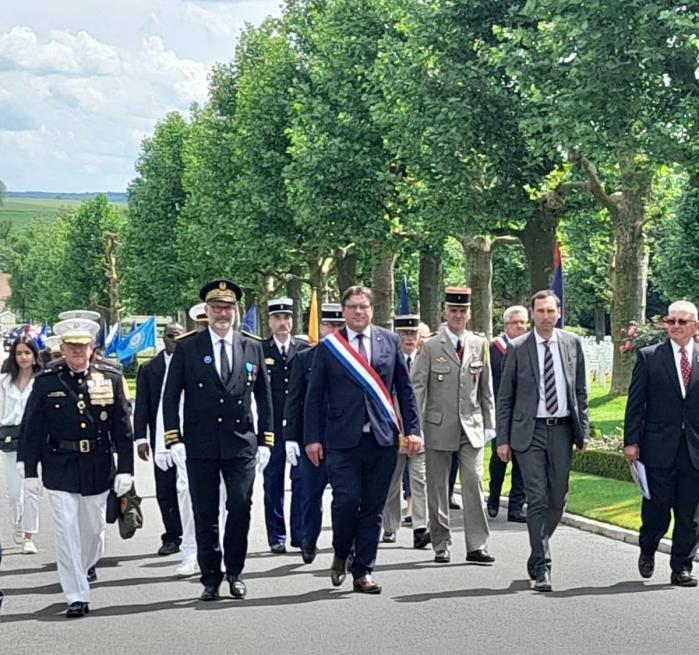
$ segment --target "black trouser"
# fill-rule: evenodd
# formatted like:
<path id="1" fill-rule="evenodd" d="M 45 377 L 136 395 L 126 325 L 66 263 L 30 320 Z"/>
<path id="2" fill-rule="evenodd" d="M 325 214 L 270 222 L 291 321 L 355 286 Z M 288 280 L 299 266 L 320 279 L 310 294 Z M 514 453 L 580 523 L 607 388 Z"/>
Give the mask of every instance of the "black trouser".
<path id="1" fill-rule="evenodd" d="M 696 553 L 699 534 L 696 512 L 699 501 L 699 471 L 692 464 L 688 450 L 686 436 L 683 432 L 673 466 L 666 468 L 646 467 L 650 496 L 650 500 L 643 498 L 641 511 L 642 521 L 639 537 L 639 544 L 643 553 L 647 555 L 654 554 L 661 539 L 668 529 L 672 510 L 675 522 L 672 537 L 670 565 L 673 572 L 691 571 L 693 559 Z"/>
<path id="2" fill-rule="evenodd" d="M 170 543 L 181 544 L 182 528 L 177 495 L 176 482 L 177 477 L 176 472 L 176 468 L 174 465 L 165 472 L 154 463 L 156 497 L 165 529 L 165 531 L 161 536 L 163 544 Z"/>
<path id="3" fill-rule="evenodd" d="M 458 451 L 454 451 L 452 455 L 452 459 L 450 472 L 449 477 L 449 495 L 450 499 L 453 494 L 457 475 L 459 470 L 459 462 Z"/>
<path id="4" fill-rule="evenodd" d="M 233 459 L 187 459 L 187 468 L 195 525 L 198 563 L 202 574 L 201 581 L 203 585 L 219 585 L 223 577 L 221 570 L 222 557 L 219 533 L 219 484 L 222 476 L 226 488 L 227 496 L 226 504 L 227 516 L 223 541 L 223 558 L 228 576 L 239 575 L 243 569 L 247 552 L 255 467 L 255 458 L 248 455 Z"/>
<path id="5" fill-rule="evenodd" d="M 373 572 L 379 541 L 383 512 L 397 458 L 397 446 L 382 447 L 376 441 L 372 433 L 363 435 L 359 445 L 349 449 L 329 449 L 326 453 L 326 467 L 333 494 L 331 509 L 333 534 L 333 547 L 336 557 L 346 560 L 354 548 L 354 558 L 352 566 L 352 576 L 356 579 Z"/>
<path id="6" fill-rule="evenodd" d="M 530 542 L 532 562 L 537 573 L 545 566 L 550 568 L 551 564 L 549 542 L 562 516 L 567 498 L 569 473 L 572 456 L 572 433 L 570 424 L 563 424 L 548 426 L 537 421 L 531 443 L 528 450 L 516 452 L 523 477 L 528 506 L 527 521 Z"/>
<path id="7" fill-rule="evenodd" d="M 491 440 L 492 453 L 489 465 L 490 480 L 488 505 L 498 506 L 508 463 L 501 461 L 497 454 L 497 450 L 496 439 Z M 525 499 L 524 484 L 520 468 L 516 454 L 512 451 L 511 487 L 509 496 L 508 511 L 509 515 L 517 514 L 522 512 Z"/>

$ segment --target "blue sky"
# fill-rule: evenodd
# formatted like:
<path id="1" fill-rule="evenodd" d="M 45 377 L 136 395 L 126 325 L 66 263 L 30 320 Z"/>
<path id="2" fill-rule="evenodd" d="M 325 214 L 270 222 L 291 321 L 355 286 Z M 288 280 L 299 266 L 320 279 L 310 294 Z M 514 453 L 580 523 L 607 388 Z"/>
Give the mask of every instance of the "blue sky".
<path id="1" fill-rule="evenodd" d="M 134 166 L 142 138 L 150 134 L 156 122 L 171 110 L 187 111 L 191 103 L 207 101 L 207 77 L 213 63 L 231 59 L 239 32 L 245 23 L 259 24 L 267 15 L 280 15 L 279 0 L 0 0 L 0 177 L 11 191 L 123 191 L 134 176 Z"/>

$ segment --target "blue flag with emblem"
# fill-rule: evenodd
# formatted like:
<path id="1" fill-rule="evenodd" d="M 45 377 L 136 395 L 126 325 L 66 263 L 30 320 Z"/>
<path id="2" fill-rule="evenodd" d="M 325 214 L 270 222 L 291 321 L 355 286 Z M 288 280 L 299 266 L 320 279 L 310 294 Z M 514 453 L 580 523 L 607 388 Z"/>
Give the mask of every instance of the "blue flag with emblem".
<path id="1" fill-rule="evenodd" d="M 244 317 L 242 322 L 241 327 L 250 333 L 256 335 L 258 334 L 257 327 L 257 313 L 256 306 L 254 303 L 247 311 Z"/>
<path id="2" fill-rule="evenodd" d="M 128 361 L 139 352 L 148 348 L 155 348 L 156 344 L 156 324 L 155 317 L 152 317 L 137 327 L 133 328 L 129 334 L 119 340 L 116 350 L 117 357 L 121 363 Z"/>
<path id="3" fill-rule="evenodd" d="M 406 315 L 410 313 L 409 304 L 408 287 L 407 276 L 403 275 L 400 287 L 399 303 L 399 307 L 398 311 L 399 315 Z"/>

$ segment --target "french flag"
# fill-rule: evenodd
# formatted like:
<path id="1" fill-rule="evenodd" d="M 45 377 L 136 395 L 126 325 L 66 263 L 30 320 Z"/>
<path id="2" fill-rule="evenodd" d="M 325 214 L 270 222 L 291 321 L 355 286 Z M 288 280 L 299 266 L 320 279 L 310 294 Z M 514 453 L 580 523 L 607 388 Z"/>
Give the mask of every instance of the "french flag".
<path id="1" fill-rule="evenodd" d="M 564 280 L 560 244 L 557 240 L 554 251 L 553 265 L 554 264 L 551 282 L 551 289 L 558 297 L 560 301 L 560 317 L 556 327 L 560 329 L 564 328 Z"/>

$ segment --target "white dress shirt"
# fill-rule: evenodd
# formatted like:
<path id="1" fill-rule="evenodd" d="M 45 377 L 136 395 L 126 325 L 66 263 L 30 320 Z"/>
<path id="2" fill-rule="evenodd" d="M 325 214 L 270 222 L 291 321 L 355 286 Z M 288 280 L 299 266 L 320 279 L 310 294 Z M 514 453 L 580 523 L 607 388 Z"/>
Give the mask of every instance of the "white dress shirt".
<path id="1" fill-rule="evenodd" d="M 284 346 L 286 355 L 288 356 L 291 343 L 291 339 L 289 338 L 286 342 L 282 342 L 277 339 L 275 335 L 273 338 L 278 350 L 281 356 L 282 352 L 282 346 L 283 348 Z"/>
<path id="2" fill-rule="evenodd" d="M 371 339 L 371 327 L 370 325 L 361 333 L 364 335 L 363 342 L 369 364 L 372 358 Z M 359 352 L 359 339 L 356 338 L 358 333 L 347 327 L 348 340 L 351 346 L 355 351 Z"/>
<path id="3" fill-rule="evenodd" d="M 208 330 L 212 341 L 214 358 L 216 369 L 220 378 L 221 370 L 221 347 L 220 343 L 222 339 L 225 343 L 226 351 L 231 372 L 232 372 L 233 360 L 233 348 L 232 344 L 233 336 L 233 331 L 231 327 L 225 337 L 221 338 L 209 326 Z"/>
<path id="4" fill-rule="evenodd" d="M 7 426 L 20 425 L 28 399 L 33 387 L 34 382 L 34 378 L 32 377 L 23 391 L 20 390 L 11 379 L 10 373 L 2 375 L 0 383 L 0 425 Z"/>
<path id="5" fill-rule="evenodd" d="M 447 327 L 445 327 L 445 331 L 447 335 L 451 341 L 455 351 L 457 350 L 457 342 L 461 341 L 461 347 L 465 349 L 466 334 L 465 330 L 460 336 L 455 334 Z"/>
<path id="6" fill-rule="evenodd" d="M 549 342 L 553 361 L 558 410 L 552 414 L 546 409 L 545 398 L 544 361 L 545 348 L 544 344 L 546 340 L 534 331 L 537 347 L 537 352 L 540 378 L 539 389 L 539 400 L 536 418 L 548 418 L 553 417 L 560 418 L 569 416 L 570 412 L 568 407 L 565 376 L 563 370 L 562 357 L 559 346 L 557 333 L 555 329 Z"/>
<path id="7" fill-rule="evenodd" d="M 681 357 L 680 350 L 681 346 L 671 340 L 671 344 L 673 351 L 675 364 L 682 396 L 683 398 L 686 397 L 686 391 L 681 370 Z M 692 339 L 685 347 L 691 371 L 692 363 L 694 355 L 694 340 Z"/>

